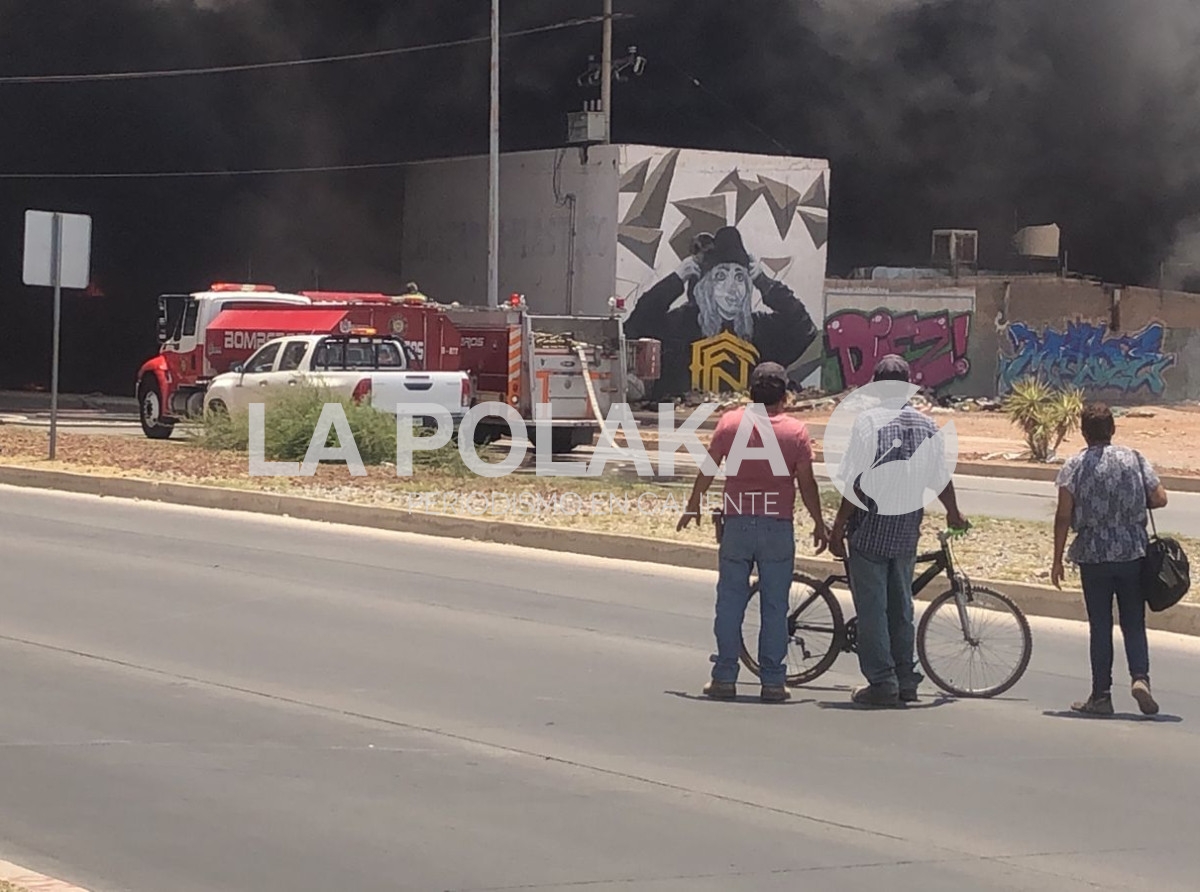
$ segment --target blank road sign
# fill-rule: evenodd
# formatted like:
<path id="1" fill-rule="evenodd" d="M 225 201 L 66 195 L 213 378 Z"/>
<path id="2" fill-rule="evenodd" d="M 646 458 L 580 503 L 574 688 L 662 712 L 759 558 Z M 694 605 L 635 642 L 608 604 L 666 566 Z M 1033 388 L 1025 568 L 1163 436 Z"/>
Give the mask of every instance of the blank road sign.
<path id="1" fill-rule="evenodd" d="M 59 275 L 59 286 L 70 289 L 84 289 L 88 287 L 90 276 L 91 217 L 84 215 L 62 213 L 57 215 L 61 220 L 61 235 Z M 53 286 L 53 234 L 54 212 L 26 210 L 23 283 L 32 286 Z"/>

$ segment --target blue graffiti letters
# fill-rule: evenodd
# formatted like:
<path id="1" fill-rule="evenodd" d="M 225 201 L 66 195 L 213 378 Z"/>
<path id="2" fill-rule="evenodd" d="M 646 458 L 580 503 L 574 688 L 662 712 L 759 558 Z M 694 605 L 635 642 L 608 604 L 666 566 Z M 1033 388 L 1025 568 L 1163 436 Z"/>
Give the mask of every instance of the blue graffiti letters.
<path id="1" fill-rule="evenodd" d="M 1163 373 L 1176 362 L 1175 354 L 1163 354 L 1164 329 L 1160 323 L 1151 323 L 1135 334 L 1109 336 L 1107 325 L 1082 321 L 1068 322 L 1065 332 L 1047 326 L 1041 333 L 1024 323 L 1012 322 L 1007 331 L 1011 355 L 1000 355 L 998 382 L 1000 392 L 1007 392 L 1017 380 L 1027 377 L 1038 377 L 1054 387 L 1074 386 L 1086 391 L 1113 391 L 1129 394 L 1142 390 L 1161 396 L 1165 388 Z"/>

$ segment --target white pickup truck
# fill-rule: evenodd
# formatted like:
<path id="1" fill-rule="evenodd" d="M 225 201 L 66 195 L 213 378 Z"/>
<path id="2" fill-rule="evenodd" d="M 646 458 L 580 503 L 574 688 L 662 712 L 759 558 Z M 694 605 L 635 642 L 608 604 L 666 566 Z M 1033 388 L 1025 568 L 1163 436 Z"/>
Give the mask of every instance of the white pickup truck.
<path id="1" fill-rule="evenodd" d="M 203 398 L 205 411 L 244 413 L 252 402 L 265 402 L 274 394 L 303 383 L 323 387 L 336 396 L 367 403 L 376 409 L 395 414 L 398 405 L 435 404 L 448 410 L 456 428 L 474 401 L 474 390 L 467 371 L 411 371 L 403 342 L 399 338 L 352 334 L 287 336 L 268 341 L 244 363 L 212 379 Z"/>

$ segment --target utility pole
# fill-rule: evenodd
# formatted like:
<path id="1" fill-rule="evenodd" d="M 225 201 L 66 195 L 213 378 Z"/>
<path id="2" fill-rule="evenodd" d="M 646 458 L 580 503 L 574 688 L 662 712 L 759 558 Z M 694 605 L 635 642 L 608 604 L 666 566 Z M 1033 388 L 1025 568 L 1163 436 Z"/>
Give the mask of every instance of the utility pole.
<path id="1" fill-rule="evenodd" d="M 499 286 L 498 264 L 499 258 L 499 215 L 500 87 L 500 19 L 499 12 L 500 0 L 491 0 L 491 74 L 489 177 L 488 265 L 488 307 L 498 308 Z"/>
<path id="2" fill-rule="evenodd" d="M 603 12 L 604 16 L 603 27 L 601 73 L 601 106 L 605 120 L 604 135 L 605 143 L 611 142 L 611 109 L 613 72 L 612 39 L 613 0 L 604 0 Z"/>

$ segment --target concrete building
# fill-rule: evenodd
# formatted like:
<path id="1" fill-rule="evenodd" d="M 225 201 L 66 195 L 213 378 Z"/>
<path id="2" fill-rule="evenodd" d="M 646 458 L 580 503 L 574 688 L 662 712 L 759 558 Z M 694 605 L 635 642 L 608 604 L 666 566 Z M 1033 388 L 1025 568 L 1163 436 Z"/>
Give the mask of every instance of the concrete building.
<path id="1" fill-rule="evenodd" d="M 663 376 L 654 395 L 744 388 L 752 363 L 769 358 L 791 368 L 795 380 L 816 383 L 822 361 L 821 328 L 828 228 L 829 166 L 825 160 L 629 145 L 602 145 L 508 154 L 501 157 L 499 294 L 522 293 L 532 311 L 544 314 L 609 314 L 611 298 L 623 300 L 627 335 L 663 340 Z M 487 157 L 471 157 L 412 164 L 404 174 L 402 271 L 435 300 L 486 303 L 487 247 Z"/>

